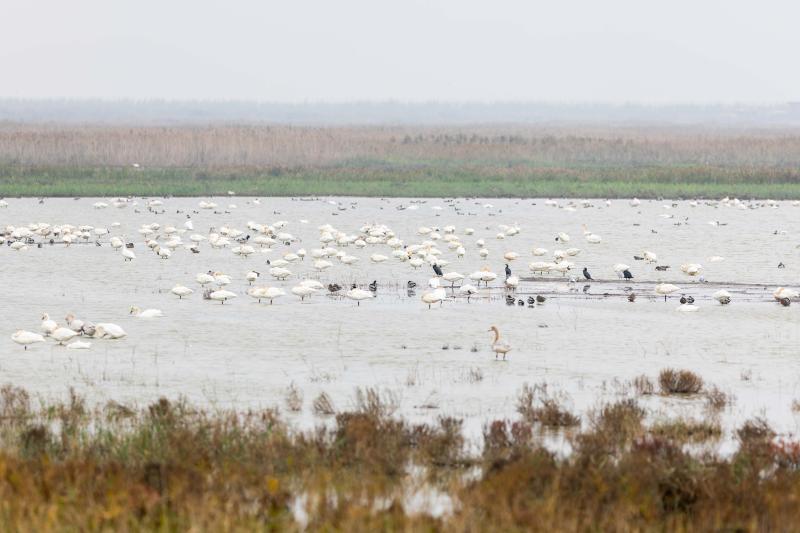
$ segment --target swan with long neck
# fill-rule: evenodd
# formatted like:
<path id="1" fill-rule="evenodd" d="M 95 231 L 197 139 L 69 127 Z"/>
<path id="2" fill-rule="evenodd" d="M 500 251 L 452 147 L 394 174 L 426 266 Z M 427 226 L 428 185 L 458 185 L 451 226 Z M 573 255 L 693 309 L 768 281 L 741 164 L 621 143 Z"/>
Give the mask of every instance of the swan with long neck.
<path id="1" fill-rule="evenodd" d="M 492 349 L 495 353 L 496 360 L 498 355 L 502 354 L 504 361 L 506 358 L 506 354 L 513 349 L 510 344 L 504 341 L 500 341 L 500 334 L 498 328 L 495 326 L 493 326 L 487 331 L 494 332 L 494 339 L 492 345 Z"/>

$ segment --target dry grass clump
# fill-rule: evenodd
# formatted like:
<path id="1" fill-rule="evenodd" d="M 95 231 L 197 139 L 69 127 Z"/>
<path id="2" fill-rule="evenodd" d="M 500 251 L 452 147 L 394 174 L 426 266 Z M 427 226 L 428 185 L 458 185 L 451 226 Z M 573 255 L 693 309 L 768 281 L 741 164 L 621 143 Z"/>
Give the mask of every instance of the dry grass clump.
<path id="1" fill-rule="evenodd" d="M 713 386 L 705 392 L 706 406 L 713 412 L 719 412 L 731 404 L 735 400 L 732 396 L 726 393 L 715 386 Z"/>
<path id="2" fill-rule="evenodd" d="M 693 372 L 686 370 L 677 370 L 668 368 L 663 370 L 659 374 L 659 385 L 661 393 L 666 395 L 673 394 L 697 394 L 703 389 L 703 379 Z"/>
<path id="3" fill-rule="evenodd" d="M 381 416 L 390 416 L 397 410 L 400 404 L 399 396 L 393 391 L 387 390 L 382 393 L 374 388 L 364 388 L 366 389 L 357 388 L 355 395 L 355 411 L 378 417 Z"/>
<path id="4" fill-rule="evenodd" d="M 452 417 L 439 417 L 437 427 L 423 424 L 414 426 L 411 431 L 410 440 L 411 445 L 418 449 L 424 463 L 432 464 L 438 467 L 459 465 L 464 459 L 464 452 L 463 421 Z M 432 470 L 429 474 L 435 474 Z"/>
<path id="5" fill-rule="evenodd" d="M 736 432 L 737 436 L 742 444 L 767 441 L 773 438 L 776 434 L 769 425 L 767 421 L 761 418 L 755 418 L 745 422 Z"/>
<path id="6" fill-rule="evenodd" d="M 314 399 L 312 405 L 314 413 L 320 416 L 330 416 L 335 414 L 336 412 L 333 402 L 329 395 L 323 391 Z"/>
<path id="7" fill-rule="evenodd" d="M 636 377 L 633 381 L 633 385 L 635 392 L 639 395 L 652 395 L 655 391 L 655 387 L 652 381 L 647 375 L 641 375 Z"/>
<path id="8" fill-rule="evenodd" d="M 26 390 L 9 384 L 4 384 L 0 389 L 0 418 L 5 424 L 18 422 L 25 419 L 30 414 L 30 396 Z"/>
<path id="9" fill-rule="evenodd" d="M 546 385 L 537 385 L 533 387 L 525 384 L 517 400 L 517 412 L 522 415 L 525 421 L 530 424 L 537 423 L 544 427 L 551 428 L 557 428 L 572 427 L 580 424 L 580 418 L 561 406 L 558 400 L 547 395 Z"/>
<path id="10" fill-rule="evenodd" d="M 484 377 L 483 371 L 479 367 L 475 367 L 469 369 L 467 376 L 467 381 L 474 384 L 483 381 Z"/>
<path id="11" fill-rule="evenodd" d="M 294 412 L 298 412 L 302 410 L 303 400 L 303 396 L 302 391 L 298 388 L 294 382 L 292 382 L 287 389 L 286 394 L 285 400 L 286 406 L 288 410 Z"/>
<path id="12" fill-rule="evenodd" d="M 680 442 L 685 442 L 700 443 L 712 439 L 717 439 L 721 437 L 722 433 L 722 429 L 718 422 L 714 422 L 702 420 L 698 421 L 692 420 L 678 419 L 657 422 L 649 428 L 649 433 L 656 437 L 665 438 Z"/>

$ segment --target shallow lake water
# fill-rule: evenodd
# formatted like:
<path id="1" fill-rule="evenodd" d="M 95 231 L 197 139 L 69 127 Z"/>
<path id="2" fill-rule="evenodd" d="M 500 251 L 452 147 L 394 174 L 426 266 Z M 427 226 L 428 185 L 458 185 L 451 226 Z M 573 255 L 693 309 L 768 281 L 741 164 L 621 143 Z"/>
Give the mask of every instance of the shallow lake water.
<path id="1" fill-rule="evenodd" d="M 306 198 L 234 198 L 164 198 L 156 213 L 147 210 L 147 199 L 134 199 L 121 208 L 94 209 L 95 199 L 7 199 L 8 206 L 0 210 L 0 227 L 39 223 L 101 226 L 135 244 L 136 260 L 127 263 L 109 244 L 109 234 L 87 244 L 30 246 L 22 252 L 0 247 L 3 287 L 0 317 L 5 333 L 0 345 L 0 379 L 46 397 L 64 396 L 70 386 L 99 403 L 111 399 L 143 405 L 162 395 L 227 408 L 283 407 L 288 385 L 293 383 L 304 395 L 303 412 L 287 415 L 302 429 L 321 422 L 312 412 L 311 400 L 324 390 L 339 410 L 353 406 L 355 387 L 377 387 L 397 395 L 400 414 L 414 420 L 432 420 L 443 415 L 465 418 L 467 431 L 477 436 L 486 420 L 516 417 L 515 402 L 523 383 L 547 383 L 549 391 L 565 393 L 567 404 L 581 414 L 601 402 L 633 393 L 625 383 L 644 373 L 655 381 L 661 368 L 689 368 L 736 399 L 722 414 L 727 429 L 753 416 L 764 416 L 784 435 L 796 434 L 800 420 L 790 407 L 800 394 L 800 301 L 783 308 L 771 296 L 775 287 L 800 287 L 800 208 L 788 203 L 735 205 L 731 203 L 646 201 L 633 208 L 627 200 L 592 201 L 590 207 L 561 199 L 556 207 L 539 200 Z M 449 263 L 443 270 L 467 274 L 487 266 L 499 279 L 470 300 L 451 298 L 429 310 L 419 299 L 433 273 L 428 264 L 417 270 L 393 257 L 387 244 L 340 248 L 361 260 L 350 267 L 330 258 L 334 266 L 319 274 L 312 267 L 311 249 L 321 248 L 319 226 L 326 223 L 355 236 L 365 224 L 384 224 L 408 245 L 428 240 L 416 232 L 421 225 L 441 230 L 451 224 L 467 252 L 462 259 L 442 241 L 435 243 Z M 249 232 L 247 223 L 289 222 L 283 230 L 299 239 L 288 246 L 280 243 L 242 259 L 227 248 L 215 249 L 203 241 L 197 254 L 180 247 L 165 261 L 147 249 L 138 228 L 151 223 L 181 227 L 190 216 L 195 227 L 181 236 L 188 245 L 190 233 L 206 235 L 225 226 Z M 122 340 L 93 339 L 90 350 L 69 350 L 50 341 L 24 350 L 9 339 L 16 329 L 38 330 L 44 311 L 61 324 L 68 311 L 93 322 L 114 322 L 129 334 Z M 321 292 L 302 302 L 289 291 L 304 277 L 346 286 L 377 281 L 376 298 L 360 303 Z M 204 299 L 194 276 L 210 270 L 230 274 L 237 298 L 223 305 Z M 532 280 L 528 263 L 551 260 L 554 249 L 581 248 L 571 273 Z M 703 399 L 643 398 L 651 417 L 702 414 Z M 548 301 L 535 307 L 506 305 L 502 271 L 506 262 L 522 279 L 517 298 L 543 294 Z M 252 269 L 262 274 L 257 284 L 282 287 L 288 294 L 271 305 L 248 298 L 245 274 Z M 270 278 L 266 261 L 305 248 L 310 256 L 287 267 L 294 275 L 281 283 Z M 495 324 L 513 348 L 506 362 L 495 362 L 488 328 Z M 657 281 L 677 283 L 682 290 L 666 302 L 652 293 Z M 130 306 L 163 309 L 163 318 L 143 319 L 129 315 Z M 697 313 L 676 312 L 680 293 L 696 297 Z M 702 263 L 705 283 L 680 271 L 681 263 Z M 633 258 L 645 250 L 655 252 L 667 272 Z M 734 294 L 731 305 L 721 306 L 709 296 L 722 287 Z M 612 267 L 620 261 L 631 266 L 633 281 L 619 280 Z M 178 283 L 196 290 L 182 301 L 168 291 Z M 498 240 L 501 225 L 520 227 L 519 234 Z M 583 225 L 603 239 L 595 245 L 584 240 Z M 585 265 L 596 279 L 586 290 L 581 271 Z M 480 258 L 476 241 L 483 237 L 490 255 Z M 390 256 L 383 264 L 369 262 L 374 252 Z M 404 288 L 410 279 L 420 285 L 411 297 Z M 217 209 L 198 209 L 200 200 L 217 202 Z M 533 247 L 548 248 L 548 256 L 532 257 Z M 560 231 L 571 235 L 569 244 L 554 241 Z M 516 261 L 504 261 L 503 253 L 517 251 Z M 633 304 L 626 299 L 629 291 L 639 295 Z"/>

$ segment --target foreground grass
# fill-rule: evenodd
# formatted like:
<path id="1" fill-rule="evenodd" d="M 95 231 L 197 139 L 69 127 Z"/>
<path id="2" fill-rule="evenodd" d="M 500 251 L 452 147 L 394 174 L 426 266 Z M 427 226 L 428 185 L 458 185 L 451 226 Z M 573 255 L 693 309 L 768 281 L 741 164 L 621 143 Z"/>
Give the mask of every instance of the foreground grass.
<path id="1" fill-rule="evenodd" d="M 182 402 L 160 401 L 140 410 L 113 403 L 91 410 L 80 397 L 35 408 L 25 391 L 7 386 L 0 390 L 0 522 L 5 530 L 295 530 L 305 526 L 314 529 L 352 531 L 393 530 L 425 531 L 612 530 L 790 530 L 800 517 L 800 444 L 774 441 L 770 428 L 759 420 L 749 422 L 737 432 L 740 450 L 728 459 L 685 451 L 680 443 L 717 437 L 718 431 L 687 429 L 687 422 L 669 426 L 663 420 L 651 430 L 643 424 L 644 411 L 633 399 L 600 406 L 588 415 L 582 427 L 564 430 L 574 452 L 565 458 L 542 447 L 541 425 L 527 416 L 517 422 L 497 420 L 485 426 L 482 453 L 466 454 L 459 420 L 443 417 L 434 424 L 411 424 L 393 416 L 393 399 L 371 390 L 358 392 L 354 409 L 327 419 L 329 423 L 314 432 L 294 434 L 276 411 L 210 412 Z M 420 487 L 435 488 L 453 501 L 452 512 L 437 517 L 407 512 L 407 495 Z M 520 395 L 521 410 L 536 405 L 528 388 Z M 308 517 L 297 519 L 291 508 L 302 506 Z"/>
<path id="2" fill-rule="evenodd" d="M 0 166 L 0 196 L 182 196 L 205 196 L 224 195 L 231 189 L 239 195 L 268 196 L 338 195 L 345 196 L 443 197 L 454 196 L 503 197 L 566 197 L 611 198 L 619 197 L 716 198 L 724 197 L 788 199 L 800 198 L 800 171 L 765 168 L 746 169 L 719 167 L 644 166 L 640 167 L 571 166 L 454 164 L 446 161 L 419 163 L 381 163 L 357 161 L 337 166 L 285 168 L 182 168 L 72 167 L 68 166 L 42 167 Z"/>

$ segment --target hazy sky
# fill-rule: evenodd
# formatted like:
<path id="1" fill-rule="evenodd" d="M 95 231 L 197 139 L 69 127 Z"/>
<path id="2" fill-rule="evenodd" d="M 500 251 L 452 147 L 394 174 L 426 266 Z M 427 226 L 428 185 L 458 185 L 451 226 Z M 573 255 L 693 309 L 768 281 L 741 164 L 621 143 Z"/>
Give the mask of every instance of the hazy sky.
<path id="1" fill-rule="evenodd" d="M 4 4 L 0 21 L 0 97 L 54 97 L 252 99 L 271 101 L 418 100 L 665 102 L 767 102 L 800 100 L 800 70 L 796 56 L 800 50 L 800 1 L 624 0 L 426 0 L 383 1 L 379 0 L 224 0 L 20 0 Z"/>

